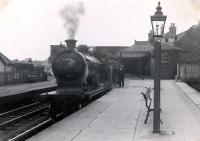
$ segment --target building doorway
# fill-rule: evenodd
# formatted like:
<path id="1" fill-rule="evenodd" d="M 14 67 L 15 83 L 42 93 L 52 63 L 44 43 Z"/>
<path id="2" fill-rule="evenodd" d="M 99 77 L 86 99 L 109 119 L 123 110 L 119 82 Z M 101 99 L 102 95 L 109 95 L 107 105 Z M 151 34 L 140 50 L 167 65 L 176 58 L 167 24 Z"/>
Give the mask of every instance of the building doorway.
<path id="1" fill-rule="evenodd" d="M 150 76 L 150 66 L 149 62 L 150 62 L 148 57 L 140 57 L 136 58 L 123 58 L 122 61 L 123 65 L 124 63 L 125 69 L 125 73 L 130 74 L 134 76 Z"/>

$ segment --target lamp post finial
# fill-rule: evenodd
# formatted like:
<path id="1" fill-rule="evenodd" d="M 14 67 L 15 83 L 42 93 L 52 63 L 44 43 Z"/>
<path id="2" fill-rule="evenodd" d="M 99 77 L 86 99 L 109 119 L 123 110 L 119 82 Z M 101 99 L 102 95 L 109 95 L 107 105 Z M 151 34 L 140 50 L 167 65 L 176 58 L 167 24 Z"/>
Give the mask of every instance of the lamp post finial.
<path id="1" fill-rule="evenodd" d="M 162 15 L 163 14 L 161 10 L 162 10 L 162 7 L 160 5 L 160 0 L 158 3 L 158 6 L 156 7 L 157 11 L 156 10 L 155 14 Z"/>

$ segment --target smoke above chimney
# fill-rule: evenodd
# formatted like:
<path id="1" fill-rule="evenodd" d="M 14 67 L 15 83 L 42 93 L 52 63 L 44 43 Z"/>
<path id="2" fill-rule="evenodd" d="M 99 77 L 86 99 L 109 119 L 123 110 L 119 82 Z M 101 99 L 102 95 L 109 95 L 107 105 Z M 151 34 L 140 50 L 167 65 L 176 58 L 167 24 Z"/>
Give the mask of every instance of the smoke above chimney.
<path id="1" fill-rule="evenodd" d="M 9 2 L 11 0 L 0 0 L 0 10 L 4 8 Z"/>
<path id="2" fill-rule="evenodd" d="M 75 35 L 79 26 L 80 17 L 85 14 L 85 10 L 83 2 L 78 1 L 74 2 L 74 1 L 72 2 L 68 2 L 66 6 L 60 11 L 60 15 L 64 21 L 64 26 L 67 30 L 68 36 L 68 38 L 73 39 L 75 38 Z"/>

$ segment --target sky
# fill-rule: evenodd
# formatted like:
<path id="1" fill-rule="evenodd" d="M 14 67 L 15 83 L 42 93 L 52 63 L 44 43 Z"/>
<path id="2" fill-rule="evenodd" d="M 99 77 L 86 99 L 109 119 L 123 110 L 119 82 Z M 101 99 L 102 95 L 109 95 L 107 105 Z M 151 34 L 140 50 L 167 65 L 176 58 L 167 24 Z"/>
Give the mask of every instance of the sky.
<path id="1" fill-rule="evenodd" d="M 21 60 L 27 58 L 32 58 L 32 60 L 44 60 L 48 58 L 50 54 L 50 45 L 55 44 L 59 44 L 70 37 L 63 17 L 61 15 L 61 10 L 71 3 L 81 2 L 85 13 L 78 15 L 79 24 L 77 24 L 77 29 L 74 38 L 78 41 L 77 45 L 82 44 L 86 44 L 90 46 L 112 45 L 115 46 L 129 46 L 133 45 L 135 40 L 147 40 L 149 31 L 151 30 L 150 15 L 154 15 L 158 1 L 159 0 L 78 0 L 80 1 L 74 0 L 0 0 L 0 52 L 1 52 L 10 59 L 17 59 Z M 162 8 L 163 14 L 167 15 L 167 19 L 165 29 L 166 33 L 171 23 L 175 23 L 178 33 L 185 31 L 193 25 L 198 23 L 200 19 L 200 0 L 160 0 Z"/>

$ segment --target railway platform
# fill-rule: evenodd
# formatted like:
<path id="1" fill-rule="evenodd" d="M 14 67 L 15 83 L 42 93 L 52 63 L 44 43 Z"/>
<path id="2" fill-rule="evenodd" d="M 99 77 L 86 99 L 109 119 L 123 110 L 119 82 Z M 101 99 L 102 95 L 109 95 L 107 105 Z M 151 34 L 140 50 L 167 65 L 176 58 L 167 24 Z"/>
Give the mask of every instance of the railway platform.
<path id="1" fill-rule="evenodd" d="M 51 80 L 46 81 L 31 83 L 27 83 L 14 85 L 0 86 L 0 97 L 2 97 L 14 95 L 27 92 L 30 91 L 41 89 L 52 87 L 55 87 L 56 85 L 55 79 L 54 81 L 53 79 Z"/>
<path id="2" fill-rule="evenodd" d="M 83 108 L 46 129 L 29 139 L 29 141 L 53 141 L 57 140 L 62 141 L 200 141 L 200 110 L 197 103 L 200 101 L 200 97 L 199 92 L 195 91 L 184 83 L 177 83 L 173 80 L 161 80 L 161 106 L 162 110 L 161 117 L 163 124 L 161 124 L 161 133 L 152 133 L 153 129 L 153 112 L 150 112 L 149 119 L 145 125 L 144 122 L 146 115 L 146 111 L 145 102 L 140 92 L 145 91 L 145 86 L 153 87 L 153 80 L 147 79 L 143 80 L 129 79 L 125 79 L 125 88 L 115 88 L 107 94 Z M 153 88 L 151 94 L 153 99 Z"/>

